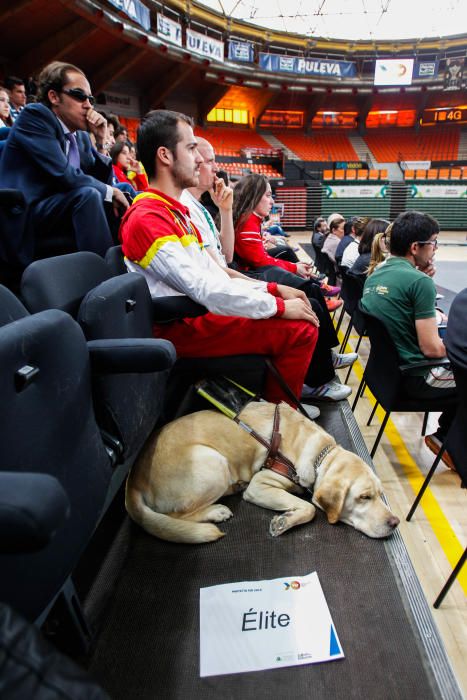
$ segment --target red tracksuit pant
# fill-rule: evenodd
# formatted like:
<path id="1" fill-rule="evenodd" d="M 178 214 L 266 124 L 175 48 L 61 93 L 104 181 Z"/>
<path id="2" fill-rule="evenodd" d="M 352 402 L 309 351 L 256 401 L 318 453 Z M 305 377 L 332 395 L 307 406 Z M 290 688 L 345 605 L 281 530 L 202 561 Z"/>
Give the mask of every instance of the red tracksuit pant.
<path id="1" fill-rule="evenodd" d="M 260 320 L 237 317 L 227 317 L 209 313 L 195 318 L 189 318 L 169 324 L 158 324 L 154 326 L 154 336 L 172 341 L 179 357 L 215 357 L 240 354 L 261 354 L 269 356 L 284 379 L 296 395 L 300 397 L 304 380 L 318 338 L 318 329 L 307 321 L 289 320 L 275 317 Z M 273 377 L 268 376 L 264 397 L 271 402 L 290 401 Z"/>

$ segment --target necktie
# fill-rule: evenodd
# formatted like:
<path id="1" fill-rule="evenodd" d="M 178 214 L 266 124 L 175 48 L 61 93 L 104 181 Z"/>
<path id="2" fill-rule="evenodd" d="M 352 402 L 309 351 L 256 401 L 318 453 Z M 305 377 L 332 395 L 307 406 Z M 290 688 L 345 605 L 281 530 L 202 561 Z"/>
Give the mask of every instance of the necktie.
<path id="1" fill-rule="evenodd" d="M 77 142 L 75 134 L 71 132 L 66 133 L 66 138 L 68 139 L 70 146 L 69 145 L 68 160 L 70 165 L 75 168 L 80 168 L 80 156 Z"/>

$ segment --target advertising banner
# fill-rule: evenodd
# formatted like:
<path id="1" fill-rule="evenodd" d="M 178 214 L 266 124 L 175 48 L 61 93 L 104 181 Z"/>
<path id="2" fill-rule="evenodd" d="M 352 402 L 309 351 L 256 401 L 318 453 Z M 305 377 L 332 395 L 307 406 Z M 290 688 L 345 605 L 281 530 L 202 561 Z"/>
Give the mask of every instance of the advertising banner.
<path id="1" fill-rule="evenodd" d="M 364 184 L 360 185 L 352 186 L 341 185 L 343 186 L 329 185 L 323 185 L 323 191 L 325 198 L 351 198 L 355 197 L 376 198 L 385 198 L 387 195 L 387 185 L 369 185 Z"/>
<path id="2" fill-rule="evenodd" d="M 421 79 L 426 78 L 436 78 L 438 74 L 439 61 L 437 59 L 433 61 L 422 61 L 420 60 L 415 63 L 413 74 L 413 78 Z"/>
<path id="3" fill-rule="evenodd" d="M 444 79 L 444 85 L 443 89 L 446 91 L 459 90 L 463 88 L 463 75 L 465 60 L 463 56 L 459 58 L 450 58 L 446 59 L 446 63 Z"/>
<path id="4" fill-rule="evenodd" d="M 149 31 L 151 26 L 150 19 L 150 10 L 139 0 L 109 0 L 110 4 L 117 8 L 119 11 L 123 12 L 131 19 L 148 31 Z"/>
<path id="5" fill-rule="evenodd" d="M 222 584 L 200 589 L 200 677 L 294 666 L 342 659 L 344 656 L 317 573 L 307 575 L 287 577 L 269 580 Z"/>
<path id="6" fill-rule="evenodd" d="M 304 121 L 304 114 L 302 111 L 280 110 L 266 110 L 261 117 L 260 122 L 260 127 L 289 127 L 302 128 Z"/>
<path id="7" fill-rule="evenodd" d="M 182 28 L 180 24 L 159 13 L 157 15 L 157 34 L 159 37 L 178 45 L 178 46 L 182 46 Z"/>
<path id="8" fill-rule="evenodd" d="M 427 185 L 411 184 L 408 194 L 410 198 L 460 198 L 464 199 L 467 198 L 467 185 Z"/>
<path id="9" fill-rule="evenodd" d="M 186 29 L 186 48 L 190 51 L 200 54 L 208 58 L 219 61 L 224 61 L 224 43 L 213 38 L 207 35 L 196 32 L 190 29 Z"/>
<path id="10" fill-rule="evenodd" d="M 404 161 L 400 161 L 400 166 L 402 170 L 427 170 L 431 168 L 431 161 L 406 161 L 402 160 Z"/>
<path id="11" fill-rule="evenodd" d="M 355 77 L 356 73 L 356 67 L 355 63 L 346 61 L 336 61 L 324 60 L 265 53 L 259 53 L 259 67 L 266 71 L 291 73 L 305 75 L 320 75 L 324 77 Z"/>
<path id="12" fill-rule="evenodd" d="M 247 42 L 233 41 L 229 41 L 228 48 L 228 56 L 229 60 L 240 62 L 254 62 L 254 52 L 253 45 Z"/>
<path id="13" fill-rule="evenodd" d="M 122 117 L 135 118 L 140 118 L 140 111 L 139 98 L 134 95 L 129 95 L 126 93 L 121 93 L 105 91 L 99 95 L 99 106 L 105 106 L 107 112 L 112 112 Z"/>

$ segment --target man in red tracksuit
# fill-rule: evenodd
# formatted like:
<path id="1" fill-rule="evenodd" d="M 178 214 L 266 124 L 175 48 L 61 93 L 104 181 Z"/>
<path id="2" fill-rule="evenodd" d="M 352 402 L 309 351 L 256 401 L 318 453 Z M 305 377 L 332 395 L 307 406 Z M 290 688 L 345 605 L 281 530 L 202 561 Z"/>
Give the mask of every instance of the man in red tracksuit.
<path id="1" fill-rule="evenodd" d="M 137 197 L 123 219 L 120 232 L 123 250 L 129 270 L 143 274 L 147 280 L 152 296 L 186 295 L 208 308 L 209 314 L 155 326 L 154 333 L 173 342 L 179 356 L 216 357 L 235 354 L 267 354 L 296 395 L 300 396 L 317 339 L 319 323 L 303 291 L 274 283 L 230 278 L 220 266 L 215 264 L 204 248 L 201 236 L 189 217 L 189 210 L 179 202 L 183 189 L 197 185 L 202 158 L 198 151 L 190 117 L 175 112 L 156 110 L 147 115 L 138 132 L 138 152 L 149 179 L 150 189 Z M 271 376 L 266 387 L 266 398 L 274 402 L 289 400 Z"/>

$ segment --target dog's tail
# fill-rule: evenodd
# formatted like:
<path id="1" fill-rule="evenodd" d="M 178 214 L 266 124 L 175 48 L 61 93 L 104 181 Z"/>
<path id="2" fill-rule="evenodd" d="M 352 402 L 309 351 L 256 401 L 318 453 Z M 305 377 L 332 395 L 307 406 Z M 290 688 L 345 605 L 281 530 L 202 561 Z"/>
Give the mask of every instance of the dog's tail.
<path id="1" fill-rule="evenodd" d="M 155 511 L 145 502 L 144 495 L 139 489 L 132 487 L 127 482 L 125 501 L 127 512 L 134 521 L 150 534 L 164 540 L 172 542 L 197 544 L 211 542 L 221 538 L 226 535 L 212 523 L 202 523 L 187 519 L 183 519 Z"/>

